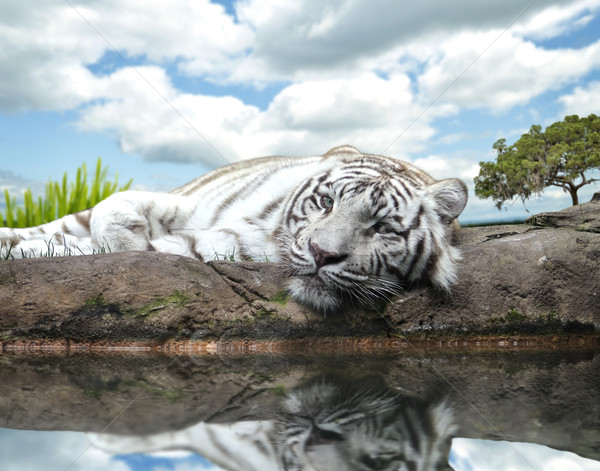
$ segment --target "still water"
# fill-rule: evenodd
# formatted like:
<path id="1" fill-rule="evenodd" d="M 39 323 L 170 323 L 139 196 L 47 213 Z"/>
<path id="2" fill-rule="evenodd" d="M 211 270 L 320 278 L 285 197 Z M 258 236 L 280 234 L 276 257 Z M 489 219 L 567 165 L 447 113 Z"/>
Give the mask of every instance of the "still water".
<path id="1" fill-rule="evenodd" d="M 401 352 L 372 355 L 299 353 L 294 355 L 176 356 L 145 354 L 0 355 L 0 470 L 118 470 L 245 470 L 372 470 L 539 471 L 600 470 L 600 353 L 592 351 L 560 352 L 505 351 L 471 352 Z"/>

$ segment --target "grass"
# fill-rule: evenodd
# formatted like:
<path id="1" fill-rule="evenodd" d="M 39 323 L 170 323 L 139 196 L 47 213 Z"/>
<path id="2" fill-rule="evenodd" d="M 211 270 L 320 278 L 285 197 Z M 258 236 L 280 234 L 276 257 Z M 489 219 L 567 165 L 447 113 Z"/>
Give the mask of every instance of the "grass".
<path id="1" fill-rule="evenodd" d="M 62 247 L 64 250 L 57 250 L 54 244 L 51 242 L 46 242 L 46 249 L 37 251 L 31 249 L 27 250 L 16 248 L 12 245 L 6 246 L 0 241 L 0 261 L 6 261 L 14 259 L 14 252 L 21 255 L 18 257 L 24 259 L 31 258 L 44 258 L 72 256 L 91 254 L 100 254 L 111 253 L 110 248 L 105 246 L 89 251 L 84 251 L 76 246 Z"/>
<path id="2" fill-rule="evenodd" d="M 69 183 L 66 171 L 63 176 L 62 181 L 51 181 L 46 184 L 44 195 L 34 199 L 31 189 L 25 191 L 23 197 L 23 206 L 16 207 L 16 197 L 11 197 L 8 190 L 4 190 L 6 206 L 4 214 L 0 213 L 0 221 L 6 227 L 19 228 L 36 226 L 92 207 L 115 192 L 127 190 L 132 185 L 132 180 L 119 187 L 117 174 L 113 183 L 107 180 L 108 167 L 102 168 L 101 158 L 98 158 L 94 174 L 90 182 L 88 182 L 88 174 L 85 162 L 77 170 L 75 180 Z"/>
<path id="3" fill-rule="evenodd" d="M 238 261 L 245 261 L 252 262 L 256 261 L 261 262 L 270 262 L 269 258 L 267 254 L 263 252 L 263 255 L 259 257 L 256 260 L 249 256 L 242 257 L 236 254 L 236 249 L 234 246 L 233 248 L 222 253 L 215 252 L 212 260 L 219 261 L 229 261 L 233 262 Z"/>
<path id="4" fill-rule="evenodd" d="M 215 252 L 213 260 L 220 261 L 237 261 L 236 257 L 235 248 L 235 246 L 230 252 L 226 250 L 226 253 L 222 254 Z"/>

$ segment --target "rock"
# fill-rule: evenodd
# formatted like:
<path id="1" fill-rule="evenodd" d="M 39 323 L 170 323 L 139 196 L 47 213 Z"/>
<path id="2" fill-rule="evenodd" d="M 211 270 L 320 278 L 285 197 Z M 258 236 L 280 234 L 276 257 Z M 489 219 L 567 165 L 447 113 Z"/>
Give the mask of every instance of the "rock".
<path id="1" fill-rule="evenodd" d="M 600 235 L 567 229 L 526 229 L 522 226 L 508 226 L 475 231 L 465 230 L 465 238 L 470 241 L 463 245 L 464 261 L 459 274 L 459 280 L 449 297 L 424 289 L 408 293 L 404 299 L 399 299 L 391 305 L 388 312 L 399 330 L 411 332 L 422 330 L 438 332 L 467 333 L 549 333 L 567 331 L 593 332 L 600 324 Z"/>
<path id="2" fill-rule="evenodd" d="M 371 310 L 355 308 L 327 317 L 313 312 L 289 299 L 282 286 L 283 273 L 281 265 L 266 263 L 216 262 L 205 264 L 189 258 L 152 252 L 119 253 L 76 257 L 30 259 L 0 262 L 0 339 L 8 346 L 24 339 L 35 339 L 77 342 L 121 342 L 142 341 L 155 346 L 168 340 L 279 339 L 342 336 L 379 336 L 421 334 L 465 335 L 591 333 L 600 327 L 600 203 L 591 202 L 556 213 L 544 213 L 535 218 L 535 225 L 509 225 L 462 229 L 459 242 L 464 259 L 459 268 L 458 282 L 449 295 L 425 286 L 414 286 L 403 296 Z"/>
<path id="3" fill-rule="evenodd" d="M 591 232 L 600 233 L 600 192 L 595 192 L 590 202 L 572 206 L 557 212 L 549 212 L 541 213 L 529 218 L 527 222 L 535 226 L 550 227 L 569 227 L 584 231 Z"/>

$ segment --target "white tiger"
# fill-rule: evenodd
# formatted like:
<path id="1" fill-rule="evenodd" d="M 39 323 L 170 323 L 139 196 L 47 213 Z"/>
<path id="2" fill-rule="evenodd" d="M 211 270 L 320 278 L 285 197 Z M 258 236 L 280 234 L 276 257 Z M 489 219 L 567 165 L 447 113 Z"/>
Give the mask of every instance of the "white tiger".
<path id="1" fill-rule="evenodd" d="M 453 436 L 457 429 L 453 411 L 444 401 L 431 401 L 401 394 L 392 390 L 374 392 L 345 383 L 321 380 L 297 389 L 286 396 L 277 420 L 243 421 L 223 424 L 202 422 L 182 430 L 142 436 L 129 436 L 113 434 L 88 435 L 93 446 L 113 454 L 147 453 L 166 450 L 188 450 L 198 454 L 229 471 L 451 471 L 448 461 Z"/>
<path id="2" fill-rule="evenodd" d="M 367 303 L 376 298 L 400 293 L 410 283 L 423 279 L 446 291 L 456 278 L 455 263 L 461 257 L 452 240 L 457 218 L 467 203 L 466 185 L 458 179 L 436 180 L 411 164 L 389 157 L 362 153 L 352 146 L 339 146 L 320 156 L 298 158 L 270 157 L 244 161 L 219 168 L 167 194 L 136 191 L 118 192 L 92 208 L 37 227 L 24 229 L 0 228 L 1 255 L 6 258 L 26 256 L 81 254 L 109 251 L 151 250 L 185 255 L 206 261 L 222 257 L 261 261 L 278 261 L 286 263 L 287 287 L 293 298 L 318 310 L 326 311 L 339 308 L 349 302 Z"/>

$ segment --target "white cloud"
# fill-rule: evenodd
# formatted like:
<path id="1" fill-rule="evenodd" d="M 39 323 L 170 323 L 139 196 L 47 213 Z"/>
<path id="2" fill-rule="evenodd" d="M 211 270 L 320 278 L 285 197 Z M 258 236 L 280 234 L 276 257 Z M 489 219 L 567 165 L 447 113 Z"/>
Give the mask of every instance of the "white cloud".
<path id="1" fill-rule="evenodd" d="M 473 186 L 473 178 L 479 174 L 479 165 L 473 162 L 472 158 L 466 157 L 462 157 L 458 155 L 448 155 L 444 156 L 436 155 L 431 155 L 424 158 L 420 158 L 413 161 L 415 165 L 425 170 L 437 179 L 449 178 L 453 177 L 463 179 L 470 187 Z"/>
<path id="2" fill-rule="evenodd" d="M 432 119 L 438 115 L 451 113 L 453 109 L 437 107 L 412 125 L 407 132 L 403 133 L 419 115 L 423 108 L 413 100 L 409 79 L 403 74 L 384 79 L 373 74 L 365 74 L 354 79 L 311 81 L 289 86 L 275 97 L 265 114 L 263 123 L 267 126 L 282 132 L 300 131 L 311 140 L 315 139 L 319 147 L 315 150 L 324 151 L 324 147 L 346 143 L 352 144 L 367 151 L 381 152 L 388 147 L 396 136 L 403 134 L 397 143 L 390 151 L 397 156 L 407 158 L 408 153 L 422 150 L 423 144 L 435 133 L 430 124 Z"/>
<path id="3" fill-rule="evenodd" d="M 559 99 L 563 106 L 563 112 L 559 120 L 562 120 L 563 116 L 576 114 L 582 117 L 592 113 L 596 114 L 600 114 L 600 81 L 594 81 L 596 82 L 591 82 L 584 87 L 576 87 L 571 94 L 561 96 Z"/>
<path id="4" fill-rule="evenodd" d="M 579 50 L 564 49 L 560 50 L 546 50 L 516 36 L 496 30 L 480 33 L 463 33 L 448 38 L 441 46 L 437 52 L 438 57 L 430 61 L 425 71 L 418 80 L 421 91 L 432 100 L 443 93 L 442 100 L 456 105 L 462 108 L 488 108 L 494 111 L 502 111 L 518 105 L 523 105 L 536 96 L 550 90 L 556 89 L 585 75 L 595 68 L 600 67 L 600 41 Z M 486 46 L 494 43 L 484 54 L 480 55 Z M 459 75 L 460 77 L 450 88 L 445 90 Z"/>
<path id="5" fill-rule="evenodd" d="M 87 66 L 97 64 L 111 48 L 107 42 L 133 60 L 140 58 L 156 65 L 175 64 L 181 72 L 220 81 L 255 82 L 321 80 L 325 78 L 352 78 L 374 70 L 386 70 L 394 63 L 406 64 L 416 60 L 418 64 L 429 64 L 429 75 L 423 82 L 423 87 L 436 89 L 437 66 L 443 66 L 442 86 L 449 84 L 446 76 L 455 77 L 493 35 L 484 31 L 500 31 L 521 13 L 524 4 L 518 0 L 509 0 L 497 5 L 470 1 L 402 4 L 392 0 L 323 2 L 315 0 L 300 3 L 268 0 L 243 0 L 235 4 L 238 21 L 226 14 L 224 8 L 208 1 L 164 3 L 159 0 L 115 0 L 82 4 L 74 2 L 75 10 L 61 0 L 3 3 L 0 10 L 0 108 L 11 111 L 29 109 L 64 110 L 73 108 L 94 98 L 93 77 Z M 600 8 L 600 0 L 585 0 L 565 5 L 557 0 L 540 0 L 534 4 L 516 27 L 519 34 L 535 34 L 539 30 L 558 34 L 584 13 Z M 497 54 L 489 62 L 509 64 L 514 76 L 522 71 Z M 539 50 L 532 59 L 548 60 Z M 509 97 L 507 105 L 520 101 Z M 508 51 L 519 44 L 507 44 Z M 488 94 L 493 87 L 489 85 L 484 91 Z M 527 53 L 525 45 L 519 49 Z M 474 47 L 467 47 L 474 40 Z"/>
<path id="6" fill-rule="evenodd" d="M 592 18 L 589 12 L 600 8 L 600 0 L 580 0 L 564 5 L 558 4 L 549 7 L 515 27 L 514 31 L 532 38 L 541 39 L 548 39 L 570 32 L 574 29 L 581 27 L 588 23 Z"/>
<path id="7" fill-rule="evenodd" d="M 182 58 L 193 63 L 214 66 L 222 59 L 240 54 L 251 43 L 252 33 L 247 26 L 235 23 L 233 18 L 226 14 L 224 7 L 206 0 L 191 2 L 165 2 L 158 0 L 129 0 L 125 2 L 118 0 L 100 2 L 96 7 L 99 14 L 90 20 L 99 31 L 111 38 L 111 42 L 117 49 L 126 51 L 131 55 L 147 55 L 151 60 L 160 61 Z"/>
<path id="8" fill-rule="evenodd" d="M 0 170 L 0 211 L 4 211 L 5 207 L 5 201 L 4 190 L 8 190 L 9 194 L 16 199 L 17 205 L 22 205 L 23 194 L 28 188 L 32 190 L 32 194 L 35 195 L 42 194 L 44 190 L 44 183 L 31 178 L 24 178 L 12 172 Z"/>
<path id="9" fill-rule="evenodd" d="M 111 131 L 125 152 L 142 154 L 147 160 L 180 161 L 198 161 L 223 164 L 229 161 L 276 153 L 319 154 L 336 145 L 351 143 L 366 151 L 381 152 L 391 143 L 392 139 L 406 129 L 422 110 L 421 106 L 414 103 L 408 77 L 399 75 L 386 80 L 370 73 L 350 80 L 333 80 L 311 81 L 291 85 L 280 92 L 264 112 L 233 97 L 214 97 L 181 93 L 174 88 L 164 70 L 158 67 L 138 67 L 137 71 L 127 68 L 98 79 L 97 88 L 105 99 L 82 110 L 79 126 L 82 130 L 98 132 Z M 423 149 L 423 143 L 433 135 L 434 131 L 430 123 L 435 116 L 452 112 L 450 107 L 436 107 L 412 126 L 390 151 L 399 157 L 407 158 L 408 153 Z M 225 158 L 219 156 L 205 143 L 205 137 Z M 153 84 L 160 94 L 148 85 L 145 80 Z M 144 76 L 142 83 L 138 73 Z"/>
<path id="10" fill-rule="evenodd" d="M 87 85 L 93 76 L 82 64 L 96 62 L 102 56 L 102 48 L 99 44 L 97 33 L 86 30 L 86 26 L 64 2 L 36 8 L 29 4 L 9 2 L 2 5 L 0 15 L 0 109 L 11 111 L 19 111 L 31 108 L 45 110 L 62 110 L 74 108 L 91 97 Z"/>
<path id="11" fill-rule="evenodd" d="M 78 125 L 81 130 L 99 132 L 108 131 L 112 133 L 124 152 L 141 154 L 148 160 L 176 161 L 185 162 L 197 161 L 224 164 L 237 154 L 234 144 L 239 144 L 245 130 L 257 118 L 258 108 L 244 104 L 235 97 L 214 97 L 182 93 L 174 88 L 164 69 L 157 67 L 122 68 L 111 75 L 98 79 L 97 87 L 105 99 L 82 110 Z M 204 138 L 215 145 L 228 159 L 217 155 Z"/>
<path id="12" fill-rule="evenodd" d="M 455 471 L 475 470 L 480 471 L 510 471 L 533 470 L 556 471 L 600 471 L 600 462 L 583 458 L 573 453 L 560 451 L 544 446 L 535 444 L 458 438 L 454 438 L 452 445 L 453 462 Z"/>
<path id="13" fill-rule="evenodd" d="M 0 429 L 0 440 L 3 452 L 0 460 L 3 471 L 35 471 L 43 469 L 53 469 L 60 470 L 68 467 L 69 471 L 103 471 L 109 469 L 113 471 L 130 471 L 129 465 L 113 460 L 112 456 L 89 446 L 89 441 L 83 432 L 48 432 Z"/>
<path id="14" fill-rule="evenodd" d="M 0 108 L 7 111 L 38 110 L 61 110 L 72 109 L 91 99 L 100 98 L 96 93 L 94 76 L 86 67 L 97 63 L 113 47 L 130 57 L 143 57 L 152 62 L 178 63 L 182 70 L 214 75 L 251 45 L 252 33 L 247 26 L 235 23 L 232 17 L 226 15 L 224 7 L 206 1 L 169 3 L 158 0 L 99 1 L 83 4 L 73 2 L 75 9 L 62 0 L 32 2 L 4 2 L 0 7 Z"/>
<path id="15" fill-rule="evenodd" d="M 345 76 L 358 69 L 362 70 L 365 63 L 375 62 L 395 50 L 401 55 L 410 55 L 410 50 L 417 44 L 427 41 L 437 43 L 464 31 L 473 33 L 488 30 L 504 29 L 523 13 L 525 6 L 522 1 L 510 0 L 494 3 L 463 0 L 406 3 L 391 0 L 353 1 L 336 0 L 329 2 L 310 0 L 301 3 L 265 0 L 242 0 L 236 3 L 236 11 L 241 22 L 249 25 L 256 32 L 253 47 L 245 61 L 231 74 L 234 80 L 297 80 L 315 77 L 311 74 L 335 71 L 338 76 Z M 523 34 L 536 32 L 540 29 L 538 17 L 541 13 L 546 15 L 542 22 L 546 30 L 558 34 L 565 29 L 551 26 L 565 24 L 585 11 L 589 11 L 600 7 L 597 0 L 562 5 L 561 1 L 537 1 L 524 13 L 520 30 Z M 553 14 L 544 14 L 551 9 Z"/>
<path id="16" fill-rule="evenodd" d="M 54 470 L 87 471 L 131 471 L 129 464 L 120 456 L 114 456 L 90 445 L 89 437 L 84 432 L 42 431 L 0 429 L 0 441 L 2 445 L 2 454 L 0 458 L 0 464 L 3 471 L 25 471 Z M 220 467 L 207 462 L 192 453 L 184 451 L 163 451 L 144 455 L 133 455 L 149 457 L 147 461 L 152 470 L 159 471 L 167 469 L 177 471 L 226 471 Z M 165 459 L 170 461 L 170 467 L 163 467 Z M 163 458 L 153 463 L 152 457 Z"/>
<path id="17" fill-rule="evenodd" d="M 558 0 L 537 0 L 510 31 L 506 32 L 430 109 L 431 101 L 447 88 L 509 24 L 523 12 L 523 1 L 515 0 L 494 3 L 465 1 L 404 4 L 393 0 L 348 0 L 292 2 L 281 0 L 241 0 L 235 3 L 236 18 L 228 15 L 223 7 L 206 1 L 165 3 L 159 0 L 97 1 L 74 3 L 76 10 L 61 0 L 33 2 L 5 2 L 0 5 L 0 110 L 78 110 L 80 130 L 111 134 L 124 152 L 142 155 L 147 161 L 199 161 L 213 165 L 266 154 L 316 154 L 345 142 L 369 152 L 384 152 L 403 158 L 425 151 L 436 134 L 437 120 L 473 107 L 498 111 L 529 102 L 535 96 L 573 82 L 600 65 L 600 42 L 578 49 L 547 50 L 524 38 L 549 37 L 565 33 L 589 20 L 590 14 L 600 8 L 600 0 L 581 0 L 565 4 Z M 231 96 L 211 96 L 180 91 L 174 84 L 177 73 L 228 83 L 260 84 L 283 81 L 289 84 L 262 110 Z M 105 62 L 110 49 L 105 39 L 133 62 L 142 64 L 134 68 Z M 590 87 L 563 98 L 565 105 L 586 93 L 591 96 L 597 89 Z M 472 175 L 472 164 L 460 163 L 460 175 Z"/>

